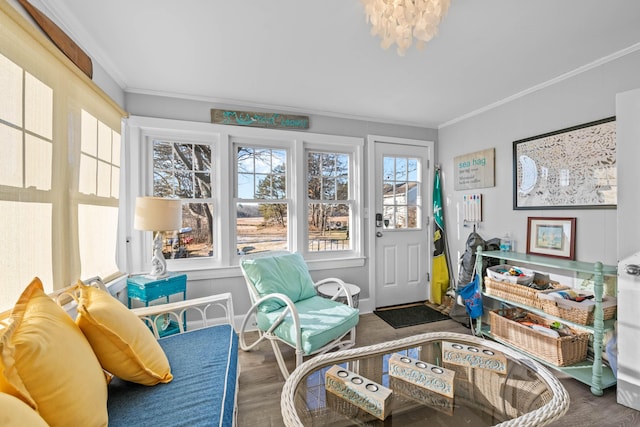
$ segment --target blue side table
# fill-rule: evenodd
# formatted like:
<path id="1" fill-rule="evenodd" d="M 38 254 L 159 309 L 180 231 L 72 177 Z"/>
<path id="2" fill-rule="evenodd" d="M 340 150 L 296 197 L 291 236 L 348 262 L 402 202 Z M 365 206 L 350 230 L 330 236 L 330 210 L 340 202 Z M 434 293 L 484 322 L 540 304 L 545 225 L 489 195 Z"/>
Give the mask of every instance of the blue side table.
<path id="1" fill-rule="evenodd" d="M 168 277 L 158 279 L 148 278 L 142 275 L 131 276 L 127 280 L 128 305 L 131 309 L 133 300 L 141 301 L 145 306 L 149 306 L 152 301 L 162 298 L 164 298 L 168 304 L 170 295 L 182 293 L 182 300 L 186 299 L 186 289 L 187 275 L 183 273 L 169 273 Z M 167 319 L 157 318 L 157 325 L 160 336 L 167 336 L 179 332 L 179 325 L 174 321 L 167 321 Z M 183 325 L 186 330 L 186 322 L 183 318 Z"/>

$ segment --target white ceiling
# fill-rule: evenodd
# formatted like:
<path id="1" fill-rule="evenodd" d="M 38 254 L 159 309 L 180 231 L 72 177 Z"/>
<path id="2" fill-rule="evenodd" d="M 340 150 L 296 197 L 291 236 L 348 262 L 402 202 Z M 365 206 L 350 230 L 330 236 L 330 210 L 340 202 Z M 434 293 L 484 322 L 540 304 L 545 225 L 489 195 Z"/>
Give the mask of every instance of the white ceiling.
<path id="1" fill-rule="evenodd" d="M 640 0 L 453 0 L 437 36 L 421 51 L 411 48 L 402 58 L 393 49 L 381 50 L 378 39 L 371 36 L 361 3 L 357 0 L 131 0 L 35 0 L 33 4 L 39 5 L 98 63 L 106 70 L 125 91 L 200 99 L 223 104 L 242 104 L 303 114 L 321 114 L 430 127 L 439 127 L 620 55 L 640 49 Z"/>

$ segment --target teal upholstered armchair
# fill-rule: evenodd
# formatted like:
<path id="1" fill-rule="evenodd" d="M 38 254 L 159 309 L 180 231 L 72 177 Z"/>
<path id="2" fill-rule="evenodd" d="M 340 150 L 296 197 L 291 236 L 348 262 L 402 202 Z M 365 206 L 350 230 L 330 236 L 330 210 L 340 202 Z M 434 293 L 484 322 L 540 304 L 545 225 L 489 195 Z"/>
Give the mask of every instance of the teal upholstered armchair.
<path id="1" fill-rule="evenodd" d="M 298 253 L 280 252 L 272 252 L 262 255 L 247 255 L 241 259 L 240 266 L 246 281 L 252 302 L 252 306 L 244 318 L 239 334 L 241 350 L 249 351 L 265 339 L 271 342 L 278 364 L 285 379 L 290 375 L 279 346 L 278 341 L 294 348 L 296 355 L 296 367 L 302 363 L 304 356 L 321 354 L 333 349 L 349 348 L 355 344 L 355 328 L 359 319 L 359 310 L 353 307 L 352 296 L 342 280 L 334 278 L 326 279 L 314 283 L 302 256 Z M 331 300 L 317 295 L 316 287 L 327 282 L 336 282 L 340 287 L 340 291 Z M 249 345 L 245 342 L 245 330 L 255 316 L 259 338 Z M 334 300 L 340 296 L 347 297 L 348 305 Z"/>

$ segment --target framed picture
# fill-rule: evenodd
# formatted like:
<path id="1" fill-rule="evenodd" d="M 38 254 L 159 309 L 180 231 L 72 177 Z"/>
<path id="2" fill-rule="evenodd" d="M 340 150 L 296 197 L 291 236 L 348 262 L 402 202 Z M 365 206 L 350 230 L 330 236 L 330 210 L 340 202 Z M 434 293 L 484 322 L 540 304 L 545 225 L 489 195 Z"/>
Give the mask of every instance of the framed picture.
<path id="1" fill-rule="evenodd" d="M 615 208 L 617 204 L 616 128 L 615 116 L 605 119 L 513 142 L 513 206 L 514 210 L 537 209 L 572 209 Z"/>
<path id="2" fill-rule="evenodd" d="M 571 260 L 575 260 L 575 242 L 576 218 L 556 218 L 534 217 L 528 217 L 527 232 L 527 254 L 542 255 Z"/>

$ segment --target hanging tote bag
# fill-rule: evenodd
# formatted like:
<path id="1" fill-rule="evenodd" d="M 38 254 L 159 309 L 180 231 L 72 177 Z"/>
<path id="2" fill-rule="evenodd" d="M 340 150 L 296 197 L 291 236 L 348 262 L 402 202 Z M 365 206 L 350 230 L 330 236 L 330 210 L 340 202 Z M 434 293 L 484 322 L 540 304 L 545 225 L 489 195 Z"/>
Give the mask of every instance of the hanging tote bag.
<path id="1" fill-rule="evenodd" d="M 476 319 L 483 315 L 483 307 L 481 289 L 479 274 L 474 274 L 471 282 L 458 290 L 458 292 L 464 302 L 466 310 L 471 319 Z"/>

